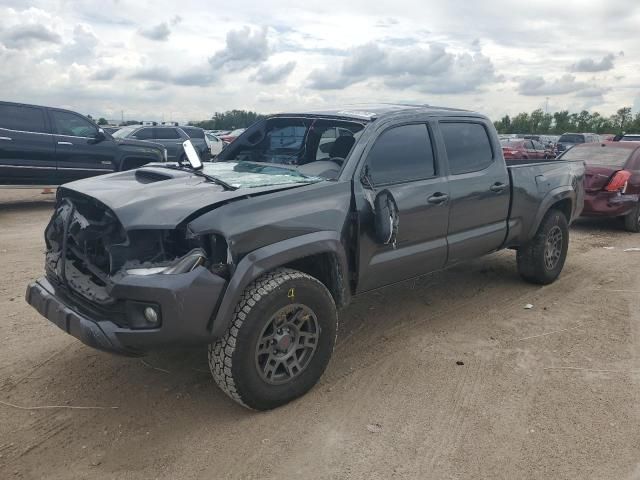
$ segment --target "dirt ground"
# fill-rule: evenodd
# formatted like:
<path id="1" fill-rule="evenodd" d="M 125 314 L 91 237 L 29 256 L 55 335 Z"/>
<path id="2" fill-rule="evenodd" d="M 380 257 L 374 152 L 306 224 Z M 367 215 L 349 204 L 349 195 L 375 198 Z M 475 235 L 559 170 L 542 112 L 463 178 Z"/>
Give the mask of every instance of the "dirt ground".
<path id="1" fill-rule="evenodd" d="M 267 413 L 254 413 L 235 405 L 216 388 L 208 372 L 205 349 L 158 352 L 142 360 L 118 357 L 90 349 L 50 324 L 23 301 L 26 284 L 43 273 L 43 230 L 51 213 L 53 196 L 34 191 L 0 191 L 0 401 L 22 407 L 55 406 L 118 407 L 101 409 L 53 409 L 23 410 L 0 403 L 0 479 L 193 479 L 263 478 L 352 479 L 436 478 L 441 479 L 517 478 L 640 479 L 640 252 L 624 252 L 625 248 L 640 247 L 640 235 L 625 233 L 615 221 L 581 221 L 573 228 L 569 258 L 560 280 L 546 288 L 529 285 L 518 279 L 513 252 L 503 252 L 445 271 L 360 297 L 341 315 L 339 341 L 330 366 L 321 381 L 309 394 L 287 406 Z"/>

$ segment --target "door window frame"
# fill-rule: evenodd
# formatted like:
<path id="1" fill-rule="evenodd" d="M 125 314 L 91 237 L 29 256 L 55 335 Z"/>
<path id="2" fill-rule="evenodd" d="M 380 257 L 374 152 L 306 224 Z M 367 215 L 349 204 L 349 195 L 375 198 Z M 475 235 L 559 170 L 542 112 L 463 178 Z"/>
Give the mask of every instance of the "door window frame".
<path id="1" fill-rule="evenodd" d="M 71 135 L 63 133 L 58 132 L 57 124 L 54 116 L 55 112 L 59 112 L 64 114 L 68 114 L 80 118 L 85 121 L 91 125 L 96 129 L 96 135 L 101 128 L 87 118 L 78 113 L 66 110 L 56 109 L 49 109 L 49 114 L 51 126 L 51 130 L 53 133 L 53 135 L 66 137 L 88 139 L 92 139 L 96 137 L 86 136 Z"/>
<path id="2" fill-rule="evenodd" d="M 369 155 L 377 142 L 383 134 L 390 130 L 401 127 L 411 125 L 422 125 L 426 127 L 426 131 L 428 135 L 427 140 L 430 145 L 432 153 L 434 171 L 434 175 L 426 177 L 421 177 L 405 180 L 375 184 L 371 185 L 375 188 L 381 188 L 389 186 L 398 185 L 435 179 L 441 177 L 443 172 L 439 162 L 438 151 L 436 147 L 436 140 L 431 126 L 428 119 L 422 120 L 408 120 L 403 122 L 387 125 L 380 129 L 369 142 L 362 155 L 363 159 L 361 166 L 357 169 L 356 176 L 359 182 L 364 169 L 369 165 Z"/>
<path id="3" fill-rule="evenodd" d="M 496 153 L 496 147 L 487 127 L 486 122 L 480 118 L 474 119 L 466 118 L 454 119 L 456 118 L 437 119 L 440 138 L 441 138 L 442 146 L 447 162 L 447 170 L 449 176 L 458 176 L 472 174 L 485 171 L 493 167 L 496 163 L 497 156 Z M 461 172 L 453 172 L 451 168 L 451 164 L 448 151 L 447 152 L 445 137 L 440 125 L 445 123 L 466 124 L 473 124 L 481 126 L 484 130 L 492 153 L 492 158 L 490 163 L 489 163 L 483 168 L 476 170 L 469 170 Z"/>

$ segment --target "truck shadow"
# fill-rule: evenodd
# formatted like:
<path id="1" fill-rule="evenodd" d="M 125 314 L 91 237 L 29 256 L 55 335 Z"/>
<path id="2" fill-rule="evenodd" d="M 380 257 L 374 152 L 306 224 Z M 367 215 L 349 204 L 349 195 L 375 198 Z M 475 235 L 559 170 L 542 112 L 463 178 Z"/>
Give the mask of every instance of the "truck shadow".
<path id="1" fill-rule="evenodd" d="M 574 230 L 586 233 L 607 232 L 625 232 L 623 219 L 606 217 L 601 218 L 595 217 L 582 217 L 576 220 L 575 220 L 571 227 Z"/>

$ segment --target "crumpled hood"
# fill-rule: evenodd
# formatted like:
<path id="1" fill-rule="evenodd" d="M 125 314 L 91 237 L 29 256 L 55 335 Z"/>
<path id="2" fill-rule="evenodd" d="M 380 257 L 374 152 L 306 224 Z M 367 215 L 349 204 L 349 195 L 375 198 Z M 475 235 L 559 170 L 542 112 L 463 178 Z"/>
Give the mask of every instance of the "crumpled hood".
<path id="1" fill-rule="evenodd" d="M 260 195 L 271 192 L 302 186 L 306 183 L 289 183 L 252 187 L 241 187 L 236 190 L 225 190 L 222 186 L 215 184 L 186 170 L 173 170 L 160 167 L 146 166 L 139 169 L 83 179 L 63 185 L 59 190 L 59 195 L 66 196 L 70 190 L 94 198 L 112 210 L 126 230 L 145 229 L 172 229 L 194 214 L 200 214 L 210 210 L 221 204 L 243 197 Z"/>

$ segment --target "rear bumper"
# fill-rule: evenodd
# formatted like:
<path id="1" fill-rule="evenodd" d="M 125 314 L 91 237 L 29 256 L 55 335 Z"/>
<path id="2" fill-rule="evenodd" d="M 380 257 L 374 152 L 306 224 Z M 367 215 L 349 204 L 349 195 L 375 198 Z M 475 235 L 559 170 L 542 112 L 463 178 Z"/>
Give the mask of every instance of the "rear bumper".
<path id="1" fill-rule="evenodd" d="M 135 309 L 129 305 L 151 304 L 159 307 L 161 320 L 158 328 L 134 329 L 122 324 L 122 320 L 96 314 L 86 308 L 64 289 L 51 283 L 47 278 L 41 278 L 27 286 L 26 301 L 43 316 L 63 330 L 89 346 L 97 349 L 131 356 L 142 355 L 151 350 L 165 346 L 206 344 L 213 340 L 210 329 L 210 322 L 226 287 L 225 280 L 200 267 L 189 273 L 177 275 L 126 276 L 113 286 L 111 294 L 124 305 L 125 316 L 135 314 Z"/>
<path id="2" fill-rule="evenodd" d="M 635 206 L 638 202 L 640 196 L 636 194 L 631 195 L 627 195 L 616 192 L 611 192 L 602 191 L 598 192 L 585 192 L 584 207 L 582 214 L 584 216 L 603 216 L 614 217 L 623 216 L 629 213 Z"/>

